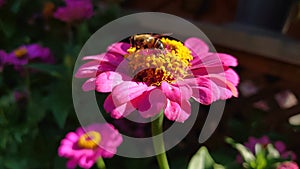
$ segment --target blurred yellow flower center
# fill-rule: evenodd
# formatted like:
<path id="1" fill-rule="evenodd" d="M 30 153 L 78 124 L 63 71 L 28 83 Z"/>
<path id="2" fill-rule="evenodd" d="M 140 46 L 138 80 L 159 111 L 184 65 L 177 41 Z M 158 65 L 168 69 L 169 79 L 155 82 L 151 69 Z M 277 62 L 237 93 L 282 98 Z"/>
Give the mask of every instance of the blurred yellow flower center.
<path id="1" fill-rule="evenodd" d="M 124 57 L 129 61 L 129 66 L 132 71 L 135 80 L 140 82 L 144 82 L 149 85 L 160 86 L 163 81 L 170 83 L 174 82 L 177 79 L 183 78 L 188 75 L 188 71 L 190 64 L 190 62 L 193 58 L 189 49 L 184 46 L 181 42 L 175 40 L 171 40 L 166 38 L 162 38 L 161 41 L 165 46 L 165 50 L 157 49 L 156 48 L 152 49 L 142 49 L 136 50 L 136 48 L 132 47 L 127 50 L 129 54 Z"/>
<path id="2" fill-rule="evenodd" d="M 55 8 L 55 6 L 53 2 L 46 2 L 43 7 L 43 9 L 42 13 L 45 18 L 48 18 L 52 16 Z"/>
<path id="3" fill-rule="evenodd" d="M 86 133 L 81 136 L 80 137 L 78 141 L 78 146 L 82 148 L 91 149 L 93 149 L 97 147 L 101 140 L 101 136 L 99 132 L 94 131 L 90 131 Z"/>
<path id="4" fill-rule="evenodd" d="M 15 56 L 19 58 L 20 58 L 27 54 L 28 51 L 27 50 L 24 46 L 23 48 L 16 49 L 14 52 Z"/>

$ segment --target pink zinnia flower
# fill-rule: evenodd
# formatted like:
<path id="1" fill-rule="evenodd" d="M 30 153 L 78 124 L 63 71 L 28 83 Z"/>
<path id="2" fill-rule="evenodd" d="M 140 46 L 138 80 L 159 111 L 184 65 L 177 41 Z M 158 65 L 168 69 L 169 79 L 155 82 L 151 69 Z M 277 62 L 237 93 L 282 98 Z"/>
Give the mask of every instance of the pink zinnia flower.
<path id="1" fill-rule="evenodd" d="M 166 38 L 160 39 L 165 46 L 166 50 L 154 49 L 145 49 L 139 50 L 127 43 L 120 42 L 112 44 L 105 53 L 99 55 L 83 57 L 83 60 L 91 60 L 80 67 L 74 77 L 81 78 L 90 78 L 82 85 L 83 91 L 95 90 L 99 92 L 112 92 L 105 100 L 104 108 L 110 113 L 112 117 L 117 119 L 126 116 L 135 110 L 138 110 L 141 116 L 145 118 L 155 116 L 163 110 L 166 117 L 171 120 L 180 122 L 184 122 L 190 115 L 191 111 L 190 98 L 194 99 L 198 102 L 207 105 L 219 99 L 225 100 L 233 96 L 237 97 L 238 93 L 236 87 L 239 82 L 239 76 L 229 67 L 238 65 L 236 58 L 226 54 L 209 52 L 209 47 L 201 40 L 197 38 L 189 38 L 184 43 Z"/>
<path id="2" fill-rule="evenodd" d="M 41 46 L 42 45 L 36 44 L 31 44 L 29 45 L 25 45 L 21 46 L 14 50 L 6 56 L 5 63 L 9 64 L 14 65 L 16 69 L 19 69 L 30 62 L 37 62 L 52 63 L 54 62 L 54 58 L 49 48 Z"/>
<path id="3" fill-rule="evenodd" d="M 296 164 L 298 163 L 292 162 L 283 162 L 285 163 L 281 163 L 277 168 L 278 169 L 299 169 L 298 165 Z"/>
<path id="4" fill-rule="evenodd" d="M 92 167 L 98 158 L 111 158 L 116 152 L 118 146 L 123 142 L 122 137 L 119 133 L 111 124 L 106 123 L 104 124 L 92 124 L 84 128 L 79 128 L 74 132 L 69 132 L 66 136 L 62 141 L 58 149 L 58 153 L 60 157 L 64 157 L 69 159 L 67 163 L 67 168 L 76 168 L 77 164 L 79 167 L 87 169 Z"/>
<path id="5" fill-rule="evenodd" d="M 255 153 L 255 146 L 256 144 L 260 144 L 264 147 L 265 147 L 269 144 L 273 144 L 274 146 L 280 154 L 281 157 L 285 159 L 297 160 L 295 159 L 297 158 L 295 153 L 291 151 L 286 150 L 286 145 L 281 141 L 279 141 L 271 142 L 268 136 L 262 136 L 261 138 L 249 137 L 248 141 L 243 144 L 252 152 Z"/>
<path id="6" fill-rule="evenodd" d="M 65 0 L 66 6 L 62 7 L 60 7 L 55 11 L 54 16 L 56 18 L 64 22 L 70 23 L 76 21 L 80 21 L 91 18 L 93 14 L 93 6 L 91 1 L 89 0 Z"/>

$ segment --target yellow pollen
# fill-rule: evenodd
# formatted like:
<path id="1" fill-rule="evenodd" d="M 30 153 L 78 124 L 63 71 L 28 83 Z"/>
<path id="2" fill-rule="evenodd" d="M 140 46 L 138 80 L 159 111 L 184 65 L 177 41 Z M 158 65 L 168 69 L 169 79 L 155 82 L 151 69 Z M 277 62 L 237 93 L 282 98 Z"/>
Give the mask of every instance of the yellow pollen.
<path id="1" fill-rule="evenodd" d="M 14 52 L 14 53 L 16 56 L 16 57 L 20 58 L 27 54 L 28 51 L 27 50 L 25 47 L 21 47 L 23 48 L 16 49 Z"/>
<path id="2" fill-rule="evenodd" d="M 184 46 L 181 42 L 175 40 L 171 40 L 166 38 L 162 38 L 161 41 L 164 44 L 165 48 L 164 50 L 154 48 L 152 49 L 140 49 L 138 50 L 134 47 L 129 48 L 127 51 L 129 54 L 124 57 L 129 61 L 129 66 L 132 71 L 135 80 L 139 82 L 144 82 L 149 85 L 160 86 L 163 81 L 170 83 L 172 83 L 178 79 L 183 78 L 188 75 L 188 70 L 190 66 L 190 62 L 193 58 L 189 49 Z"/>
<path id="3" fill-rule="evenodd" d="M 78 144 L 79 147 L 89 149 L 93 149 L 97 147 L 101 140 L 101 136 L 99 132 L 94 131 L 90 131 L 86 133 L 81 136 L 80 137 L 77 144 Z"/>

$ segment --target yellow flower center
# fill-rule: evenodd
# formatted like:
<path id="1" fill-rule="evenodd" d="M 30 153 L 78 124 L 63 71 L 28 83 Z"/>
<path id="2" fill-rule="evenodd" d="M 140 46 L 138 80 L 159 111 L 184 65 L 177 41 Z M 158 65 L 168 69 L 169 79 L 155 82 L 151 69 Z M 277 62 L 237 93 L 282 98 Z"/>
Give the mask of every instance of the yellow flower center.
<path id="1" fill-rule="evenodd" d="M 97 147 L 101 140 L 101 136 L 99 132 L 94 131 L 90 131 L 86 133 L 81 136 L 80 137 L 78 141 L 78 146 L 82 148 L 91 149 L 93 149 Z"/>
<path id="2" fill-rule="evenodd" d="M 184 46 L 181 42 L 175 40 L 171 40 L 166 38 L 162 38 L 161 41 L 165 46 L 165 50 L 157 49 L 156 48 L 152 49 L 140 49 L 138 50 L 134 47 L 129 48 L 127 51 L 129 54 L 124 57 L 129 61 L 129 66 L 131 70 L 134 75 L 134 80 L 141 82 L 144 82 L 149 85 L 160 86 L 163 81 L 170 83 L 172 83 L 177 79 L 183 78 L 188 75 L 188 70 L 190 66 L 190 62 L 193 58 L 189 49 Z"/>
<path id="3" fill-rule="evenodd" d="M 46 2 L 43 7 L 43 9 L 42 13 L 45 18 L 48 18 L 52 16 L 54 12 L 55 6 L 53 2 Z"/>
<path id="4" fill-rule="evenodd" d="M 14 52 L 15 56 L 19 58 L 20 58 L 26 55 L 28 51 L 27 50 L 25 47 L 21 47 L 23 48 L 16 49 Z"/>

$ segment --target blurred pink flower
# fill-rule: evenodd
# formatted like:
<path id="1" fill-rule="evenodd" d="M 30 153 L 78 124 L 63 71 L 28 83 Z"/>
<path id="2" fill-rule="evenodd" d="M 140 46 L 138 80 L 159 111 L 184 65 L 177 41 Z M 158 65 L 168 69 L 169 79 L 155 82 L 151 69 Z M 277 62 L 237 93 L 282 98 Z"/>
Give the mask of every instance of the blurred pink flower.
<path id="1" fill-rule="evenodd" d="M 17 102 L 22 102 L 27 101 L 28 97 L 28 92 L 26 91 L 15 90 L 13 93 L 14 97 L 14 100 Z"/>
<path id="2" fill-rule="evenodd" d="M 24 45 L 19 47 L 7 55 L 5 59 L 5 63 L 8 64 L 14 65 L 16 69 L 19 69 L 30 62 L 37 62 L 52 63 L 54 62 L 54 58 L 52 54 L 51 53 L 50 49 L 46 47 L 42 47 L 41 45 L 37 44 L 32 44 L 28 45 Z"/>
<path id="3" fill-rule="evenodd" d="M 62 7 L 60 7 L 55 11 L 54 16 L 56 18 L 64 22 L 70 23 L 76 21 L 80 21 L 91 18 L 93 14 L 93 6 L 91 1 L 89 0 L 65 0 L 66 6 Z"/>
<path id="4" fill-rule="evenodd" d="M 127 43 L 120 42 L 112 44 L 107 50 L 107 52 L 99 55 L 83 57 L 83 60 L 91 60 L 80 67 L 75 75 L 78 78 L 90 78 L 83 84 L 82 89 L 85 91 L 95 90 L 99 92 L 112 92 L 105 100 L 104 108 L 110 113 L 112 117 L 117 119 L 126 116 L 135 110 L 138 110 L 140 115 L 145 118 L 152 117 L 164 109 L 164 114 L 169 120 L 183 122 L 190 116 L 191 110 L 189 99 L 193 97 L 197 102 L 208 105 L 215 101 L 220 99 L 224 100 L 238 95 L 236 87 L 239 82 L 239 76 L 228 66 L 237 66 L 237 60 L 232 56 L 225 54 L 209 52 L 209 48 L 206 43 L 197 38 L 189 38 L 183 44 L 178 41 L 166 39 L 162 38 L 162 42 L 164 43 L 166 50 L 152 49 L 146 49 L 138 50 Z"/>
<path id="5" fill-rule="evenodd" d="M 60 157 L 64 157 L 69 159 L 67 163 L 67 168 L 71 169 L 76 168 L 77 165 L 82 168 L 88 169 L 92 167 L 98 158 L 109 158 L 113 157 L 117 150 L 117 147 L 123 142 L 122 137 L 119 133 L 111 124 L 106 123 L 104 124 L 91 124 L 86 127 L 82 128 L 82 127 L 78 128 L 75 132 L 69 132 L 66 136 L 62 141 L 58 149 L 58 154 Z"/>
<path id="6" fill-rule="evenodd" d="M 279 141 L 271 142 L 268 136 L 262 136 L 261 138 L 249 137 L 247 142 L 244 143 L 244 144 L 251 152 L 255 153 L 255 146 L 256 144 L 260 144 L 264 147 L 265 147 L 269 144 L 273 144 L 276 149 L 277 149 L 280 154 L 282 158 L 294 160 L 297 158 L 295 153 L 291 151 L 287 151 L 286 149 L 286 145 L 281 141 Z"/>
<path id="7" fill-rule="evenodd" d="M 298 165 L 296 164 L 298 163 L 292 162 L 283 162 L 285 163 L 281 163 L 277 168 L 278 169 L 299 169 Z"/>
<path id="8" fill-rule="evenodd" d="M 0 0 L 0 7 L 1 7 L 5 4 L 5 0 Z"/>

